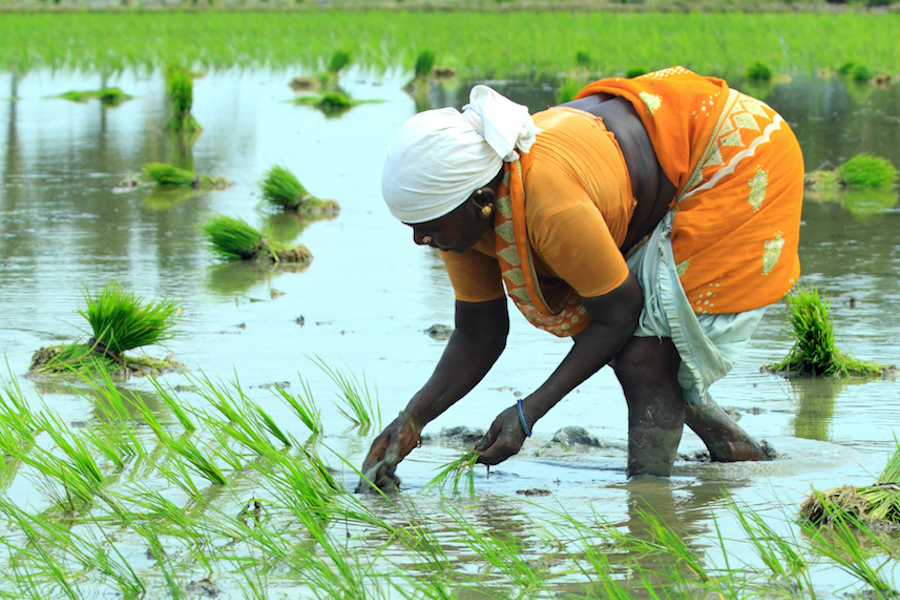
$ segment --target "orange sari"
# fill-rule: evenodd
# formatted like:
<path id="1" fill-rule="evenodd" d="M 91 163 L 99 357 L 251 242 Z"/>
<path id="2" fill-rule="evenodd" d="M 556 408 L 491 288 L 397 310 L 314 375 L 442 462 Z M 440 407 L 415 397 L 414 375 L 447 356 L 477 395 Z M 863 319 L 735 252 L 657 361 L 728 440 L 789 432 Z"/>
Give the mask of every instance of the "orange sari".
<path id="1" fill-rule="evenodd" d="M 797 252 L 803 189 L 803 160 L 796 138 L 783 118 L 762 102 L 731 89 L 722 80 L 702 77 L 679 66 L 629 79 L 617 78 L 596 81 L 583 89 L 576 98 L 602 92 L 622 97 L 632 103 L 649 135 L 661 167 L 678 190 L 670 209 L 674 211 L 672 246 L 682 286 L 696 314 L 721 314 L 747 311 L 776 302 L 794 285 L 801 272 Z"/>

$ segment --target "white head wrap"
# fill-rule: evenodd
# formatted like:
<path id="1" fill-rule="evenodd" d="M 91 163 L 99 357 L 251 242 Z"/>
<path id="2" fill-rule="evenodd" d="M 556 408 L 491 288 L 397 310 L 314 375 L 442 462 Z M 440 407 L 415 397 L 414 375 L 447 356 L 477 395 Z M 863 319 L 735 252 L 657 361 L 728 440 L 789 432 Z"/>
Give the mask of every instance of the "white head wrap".
<path id="1" fill-rule="evenodd" d="M 424 111 L 409 119 L 389 147 L 382 174 L 382 195 L 393 215 L 401 221 L 414 224 L 433 220 L 445 215 L 461 205 L 475 189 L 491 182 L 505 162 L 515 161 L 519 156 L 517 150 L 528 153 L 538 131 L 525 106 L 514 103 L 489 87 L 480 84 L 471 90 L 469 103 L 460 112 L 453 108 Z"/>

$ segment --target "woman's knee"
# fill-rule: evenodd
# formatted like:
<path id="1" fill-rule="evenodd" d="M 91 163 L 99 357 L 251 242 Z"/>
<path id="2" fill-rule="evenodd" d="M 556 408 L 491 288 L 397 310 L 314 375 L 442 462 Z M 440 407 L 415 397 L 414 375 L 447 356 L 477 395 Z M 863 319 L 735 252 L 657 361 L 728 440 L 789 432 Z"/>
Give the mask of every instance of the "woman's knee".
<path id="1" fill-rule="evenodd" d="M 665 380 L 677 377 L 677 372 L 680 365 L 680 358 L 675 347 L 670 338 L 644 337 L 632 337 L 615 357 L 611 364 L 620 382 L 625 386 L 637 381 L 648 382 Z"/>

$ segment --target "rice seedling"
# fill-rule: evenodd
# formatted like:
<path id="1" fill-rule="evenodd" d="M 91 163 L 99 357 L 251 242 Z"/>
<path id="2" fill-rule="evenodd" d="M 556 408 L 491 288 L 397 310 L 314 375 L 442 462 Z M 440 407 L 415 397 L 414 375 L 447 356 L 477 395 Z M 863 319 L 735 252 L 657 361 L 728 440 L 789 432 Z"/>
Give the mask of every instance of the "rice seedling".
<path id="1" fill-rule="evenodd" d="M 465 488 L 469 495 L 475 497 L 474 474 L 474 468 L 482 452 L 477 450 L 473 450 L 466 453 L 461 457 L 441 467 L 439 473 L 426 484 L 425 489 L 437 488 L 443 493 L 444 487 L 449 484 L 454 494 L 459 493 L 459 488 L 461 481 L 465 480 Z"/>
<path id="2" fill-rule="evenodd" d="M 187 436 L 171 437 L 166 438 L 166 443 L 167 447 L 178 455 L 186 460 L 188 464 L 196 473 L 209 481 L 214 485 L 224 485 L 228 482 L 220 468 L 215 463 L 215 461 L 208 456 Z"/>
<path id="3" fill-rule="evenodd" d="M 772 77 L 772 71 L 768 66 L 759 61 L 755 61 L 748 66 L 747 67 L 745 73 L 747 79 L 754 81 L 769 81 Z"/>
<path id="4" fill-rule="evenodd" d="M 308 382 L 301 377 L 300 384 L 303 390 L 302 394 L 293 394 L 287 390 L 279 386 L 274 388 L 274 393 L 280 396 L 287 405 L 291 408 L 301 421 L 310 431 L 314 437 L 324 432 L 321 417 L 321 410 L 316 407 L 313 400 L 313 396 Z"/>
<path id="5" fill-rule="evenodd" d="M 880 376 L 887 368 L 874 362 L 860 360 L 849 356 L 839 351 L 836 346 L 833 322 L 830 313 L 830 300 L 819 294 L 817 287 L 808 288 L 784 297 L 788 308 L 787 317 L 795 342 L 790 352 L 781 362 L 766 366 L 767 370 L 778 373 L 782 372 L 814 375 L 828 375 L 837 377 L 852 376 L 867 377 Z"/>
<path id="6" fill-rule="evenodd" d="M 325 213 L 334 214 L 339 211 L 339 206 L 335 201 L 319 199 L 311 195 L 292 172 L 282 167 L 275 165 L 267 172 L 261 186 L 262 197 L 264 201 L 283 210 L 312 215 Z"/>
<path id="7" fill-rule="evenodd" d="M 164 188 L 190 188 L 194 190 L 222 190 L 233 184 L 225 178 L 202 175 L 164 163 L 151 162 L 146 164 L 142 168 L 142 172 L 158 185 Z"/>
<path id="8" fill-rule="evenodd" d="M 240 219 L 218 214 L 209 219 L 202 227 L 214 251 L 225 259 L 262 260 L 278 263 L 283 262 L 305 265 L 312 261 L 312 255 L 303 245 L 287 247 L 269 238 L 268 232 L 262 232 Z"/>
<path id="9" fill-rule="evenodd" d="M 86 308 L 77 310 L 89 323 L 93 336 L 88 342 L 96 351 L 120 362 L 122 353 L 140 347 L 159 343 L 172 338 L 176 335 L 177 316 L 181 310 L 178 302 L 167 298 L 157 302 L 144 303 L 135 293 L 126 291 L 116 281 L 112 281 L 95 296 L 85 289 L 84 296 Z"/>
<path id="10" fill-rule="evenodd" d="M 193 78 L 188 68 L 171 63 L 166 65 L 165 72 L 167 89 L 172 105 L 172 116 L 163 129 L 177 132 L 184 131 L 191 132 L 203 129 L 191 114 L 193 95 Z"/>
<path id="11" fill-rule="evenodd" d="M 432 50 L 422 50 L 416 57 L 414 67 L 414 76 L 417 78 L 427 78 L 431 73 L 433 66 L 434 68 L 435 55 Z"/>
<path id="12" fill-rule="evenodd" d="M 891 161 L 885 158 L 879 157 L 866 153 L 862 153 L 854 156 L 836 169 L 836 173 L 844 184 L 850 187 L 860 187 L 876 189 L 883 189 L 892 187 L 897 180 L 897 171 Z"/>
<path id="13" fill-rule="evenodd" d="M 351 372 L 348 377 L 339 369 L 331 367 L 320 358 L 316 356 L 308 358 L 330 377 L 332 381 L 339 386 L 338 398 L 343 402 L 344 406 L 338 406 L 339 413 L 360 428 L 360 432 L 364 434 L 373 423 L 373 417 L 379 429 L 381 427 L 380 406 L 377 397 L 377 390 L 374 399 L 370 393 L 364 373 L 361 380 Z"/>
<path id="14" fill-rule="evenodd" d="M 835 514 L 830 515 L 831 528 L 822 528 L 808 521 L 801 523 L 801 527 L 810 539 L 810 546 L 813 551 L 832 560 L 837 567 L 870 586 L 880 598 L 893 598 L 896 593 L 889 582 L 881 573 L 885 568 L 893 563 L 889 551 L 873 532 L 869 528 L 864 521 L 848 513 L 839 516 Z M 873 543 L 880 551 L 889 555 L 879 566 L 873 566 L 870 562 L 871 553 L 865 549 L 861 543 L 861 538 Z M 826 505 L 826 511 L 833 510 Z"/>

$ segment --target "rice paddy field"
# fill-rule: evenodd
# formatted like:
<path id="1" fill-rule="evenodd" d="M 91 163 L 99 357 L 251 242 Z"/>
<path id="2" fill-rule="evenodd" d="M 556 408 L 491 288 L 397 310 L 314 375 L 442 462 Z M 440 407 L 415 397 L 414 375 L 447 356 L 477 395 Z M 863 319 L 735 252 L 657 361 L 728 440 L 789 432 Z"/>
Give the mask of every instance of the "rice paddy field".
<path id="1" fill-rule="evenodd" d="M 375 10 L 289 13 L 3 13 L 0 22 L 0 317 L 0 595 L 12 598 L 893 598 L 897 588 L 897 535 L 890 527 L 814 527 L 799 520 L 800 505 L 814 489 L 874 484 L 897 448 L 900 390 L 897 380 L 790 379 L 760 369 L 785 357 L 792 347 L 783 303 L 772 306 L 739 364 L 711 392 L 752 435 L 769 440 L 780 455 L 774 461 L 725 465 L 698 461 L 701 441 L 686 431 L 672 478 L 625 480 L 627 408 L 611 369 L 600 370 L 541 420 L 520 454 L 487 473 L 483 467 L 435 482 L 440 471 L 471 449 L 473 432 L 542 383 L 567 352 L 570 344 L 533 330 L 514 308 L 507 350 L 473 393 L 426 428 L 424 442 L 398 467 L 399 495 L 355 494 L 359 468 L 372 440 L 428 378 L 446 343 L 439 331 L 453 324 L 453 294 L 438 255 L 412 244 L 411 231 L 391 218 L 379 195 L 384 150 L 403 122 L 421 109 L 464 105 L 470 86 L 485 82 L 535 111 L 553 104 L 566 82 L 678 64 L 727 79 L 731 85 L 765 100 L 789 121 L 803 148 L 807 171 L 835 169 L 857 154 L 869 153 L 900 164 L 900 63 L 897 14 L 578 13 L 436 13 Z M 800 284 L 829 297 L 837 345 L 853 357 L 888 364 L 900 363 L 900 214 L 895 187 L 809 194 L 804 200 Z M 173 337 L 123 353 L 153 359 L 128 377 L 28 375 L 36 350 L 103 337 L 87 318 L 106 294 L 131 293 L 174 319 Z M 218 214 L 246 222 L 254 245 L 303 246 L 312 260 L 226 260 L 205 235 Z M 303 196 L 334 201 L 328 211 L 292 213 L 267 201 L 269 173 L 295 174 Z M 199 129 L 174 132 L 165 66 L 171 62 L 191 71 L 190 112 Z M 457 75 L 409 86 L 417 56 L 426 49 Z M 354 103 L 336 108 L 298 100 L 334 84 Z M 178 185 L 158 185 L 144 177 L 153 164 L 175 165 Z M 562 444 L 556 433 L 571 425 L 586 429 L 588 444 Z M 770 81 L 754 81 L 744 75 L 755 60 L 772 68 Z M 337 50 L 348 52 L 349 65 L 328 72 Z M 59 97 L 68 92 L 93 92 L 79 101 Z M 217 187 L 204 186 L 205 177 L 228 180 Z M 93 93 L 114 88 L 131 97 Z"/>

